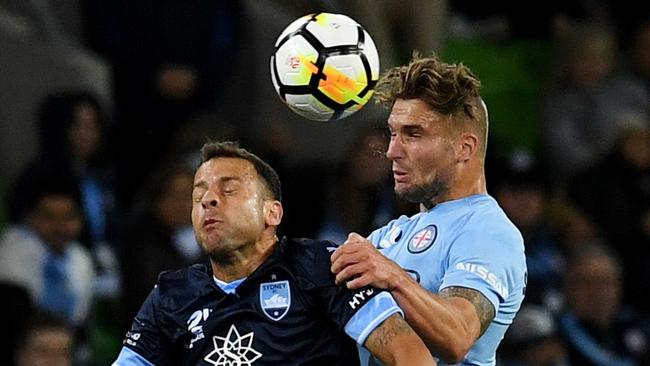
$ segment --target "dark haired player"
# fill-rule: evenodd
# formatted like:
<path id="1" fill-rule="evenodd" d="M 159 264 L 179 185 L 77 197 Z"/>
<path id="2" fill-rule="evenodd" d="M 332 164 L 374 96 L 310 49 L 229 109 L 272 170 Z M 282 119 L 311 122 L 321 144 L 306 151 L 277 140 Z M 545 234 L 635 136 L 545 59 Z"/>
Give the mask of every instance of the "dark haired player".
<path id="1" fill-rule="evenodd" d="M 359 364 L 355 343 L 362 345 L 384 363 L 398 365 L 435 365 L 433 358 L 422 341 L 399 314 L 400 310 L 389 293 L 367 287 L 352 291 L 343 286 L 337 286 L 330 271 L 329 257 L 335 246 L 330 242 L 285 239 L 278 241 L 276 231 L 283 214 L 279 179 L 274 170 L 256 156 L 232 143 L 207 143 L 202 149 L 202 162 L 196 173 L 194 182 L 192 220 L 197 240 L 210 258 L 211 268 L 196 265 L 184 270 L 163 273 L 139 312 L 124 342 L 124 346 L 114 365 L 257 365 L 355 365 Z"/>

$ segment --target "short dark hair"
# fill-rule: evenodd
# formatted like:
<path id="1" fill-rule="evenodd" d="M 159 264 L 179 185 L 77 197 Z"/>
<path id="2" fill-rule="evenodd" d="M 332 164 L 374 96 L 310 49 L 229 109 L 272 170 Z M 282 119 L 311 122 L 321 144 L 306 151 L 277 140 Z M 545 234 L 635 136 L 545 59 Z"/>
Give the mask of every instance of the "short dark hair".
<path id="1" fill-rule="evenodd" d="M 280 180 L 276 171 L 267 163 L 256 155 L 243 148 L 241 148 L 237 142 L 231 141 L 225 141 L 221 142 L 215 141 L 211 141 L 204 144 L 201 150 L 201 160 L 200 165 L 214 158 L 219 158 L 223 157 L 232 158 L 239 158 L 250 162 L 259 176 L 260 176 L 268 189 L 271 193 L 274 200 L 281 201 L 282 197 Z"/>
<path id="2" fill-rule="evenodd" d="M 56 166 L 46 167 L 38 166 L 26 173 L 25 180 L 22 180 L 14 186 L 11 195 L 17 195 L 14 197 L 9 197 L 9 202 L 13 220 L 17 223 L 23 222 L 27 217 L 36 211 L 44 199 L 54 196 L 59 197 L 66 197 L 75 203 L 77 209 L 81 209 L 81 201 L 80 188 L 71 176 L 61 176 Z M 18 197 L 19 199 L 11 200 Z"/>

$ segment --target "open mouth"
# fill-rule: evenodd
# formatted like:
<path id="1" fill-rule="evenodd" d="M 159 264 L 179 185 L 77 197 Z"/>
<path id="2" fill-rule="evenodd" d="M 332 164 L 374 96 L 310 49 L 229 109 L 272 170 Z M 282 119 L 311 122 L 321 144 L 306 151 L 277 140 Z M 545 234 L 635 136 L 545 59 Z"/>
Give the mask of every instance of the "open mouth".
<path id="1" fill-rule="evenodd" d="M 393 175 L 395 182 L 402 183 L 406 182 L 408 179 L 408 175 L 406 172 L 399 170 L 393 170 Z"/>
<path id="2" fill-rule="evenodd" d="M 209 218 L 204 220 L 203 227 L 208 229 L 214 227 L 223 221 L 212 218 Z"/>

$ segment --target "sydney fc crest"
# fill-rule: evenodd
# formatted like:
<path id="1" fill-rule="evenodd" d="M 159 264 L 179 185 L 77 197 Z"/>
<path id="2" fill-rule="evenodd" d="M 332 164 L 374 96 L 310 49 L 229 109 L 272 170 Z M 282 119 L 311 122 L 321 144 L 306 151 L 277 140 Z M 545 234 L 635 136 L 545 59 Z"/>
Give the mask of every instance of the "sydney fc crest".
<path id="1" fill-rule="evenodd" d="M 291 295 L 289 283 L 287 280 L 274 282 L 264 283 L 260 284 L 260 303 L 262 310 L 267 317 L 275 321 L 282 319 L 288 312 L 291 302 Z"/>
<path id="2" fill-rule="evenodd" d="M 437 235 L 437 229 L 436 225 L 430 225 L 419 231 L 412 237 L 408 243 L 408 251 L 415 254 L 420 253 L 426 250 L 433 245 L 436 239 Z"/>

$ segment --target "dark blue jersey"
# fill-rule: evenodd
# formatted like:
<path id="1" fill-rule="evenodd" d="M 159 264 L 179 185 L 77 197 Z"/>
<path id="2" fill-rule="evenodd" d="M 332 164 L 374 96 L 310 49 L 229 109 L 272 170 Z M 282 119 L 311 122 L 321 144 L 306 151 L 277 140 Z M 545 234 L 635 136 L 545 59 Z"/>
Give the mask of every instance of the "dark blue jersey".
<path id="1" fill-rule="evenodd" d="M 367 336 L 381 321 L 399 310 L 388 293 L 369 288 L 352 291 L 343 286 L 336 286 L 330 270 L 330 255 L 336 245 L 330 242 L 285 238 L 279 243 L 270 257 L 241 283 L 231 295 L 216 285 L 211 269 L 198 264 L 183 270 L 163 273 L 140 310 L 124 342 L 124 348 L 114 365 L 329 365 L 359 365 L 355 340 L 362 344 Z"/>

